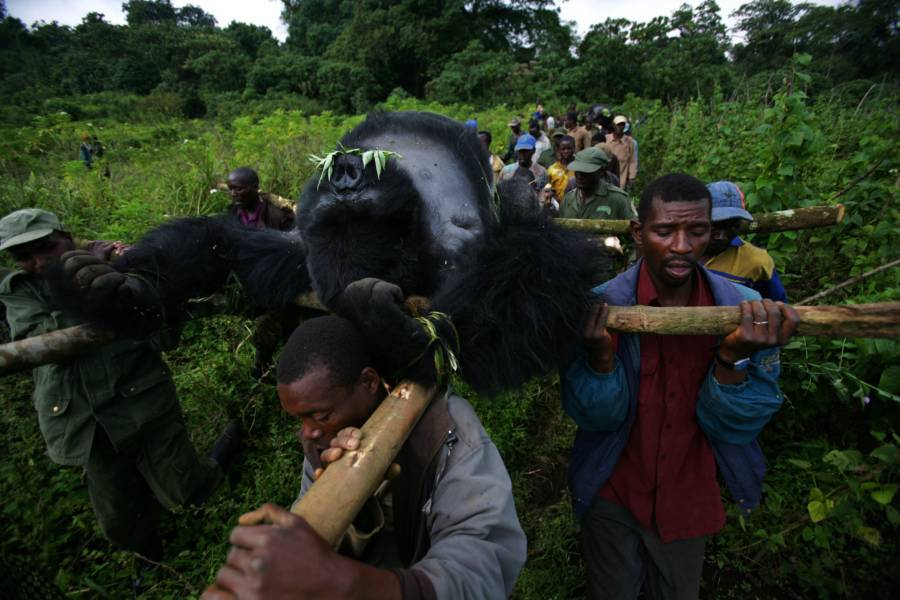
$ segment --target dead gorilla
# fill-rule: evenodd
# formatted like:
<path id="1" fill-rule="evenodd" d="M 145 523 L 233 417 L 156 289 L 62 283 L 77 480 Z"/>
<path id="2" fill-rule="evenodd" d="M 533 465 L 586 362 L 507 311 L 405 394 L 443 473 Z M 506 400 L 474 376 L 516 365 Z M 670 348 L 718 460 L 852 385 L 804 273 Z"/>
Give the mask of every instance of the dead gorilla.
<path id="1" fill-rule="evenodd" d="M 499 217 L 492 208 L 491 173 L 488 156 L 473 131 L 450 119 L 430 113 L 403 112 L 372 115 L 340 141 L 344 148 L 381 149 L 399 153 L 377 177 L 374 162 L 363 168 L 360 156 L 346 153 L 336 159 L 331 176 L 317 185 L 317 176 L 306 185 L 299 202 L 298 230 L 290 233 L 239 228 L 225 217 L 185 218 L 150 231 L 131 252 L 113 262 L 114 271 L 79 255 L 66 257 L 58 296 L 92 322 L 135 333 L 135 322 L 145 329 L 177 314 L 176 307 L 189 298 L 207 295 L 222 288 L 233 271 L 255 303 L 266 308 L 289 306 L 300 293 L 314 288 L 325 305 L 352 319 L 371 335 L 373 355 L 387 357 L 381 369 L 423 381 L 434 378 L 432 361 L 419 361 L 416 369 L 406 369 L 430 341 L 420 325 L 401 310 L 402 295 L 431 296 L 433 309 L 449 315 L 459 335 L 461 375 L 478 391 L 492 393 L 519 386 L 531 377 L 554 369 L 574 351 L 580 325 L 589 305 L 595 247 L 585 236 L 557 228 L 541 214 L 529 186 L 513 184 L 501 191 Z M 451 329 L 439 324 L 444 339 L 454 339 Z"/>

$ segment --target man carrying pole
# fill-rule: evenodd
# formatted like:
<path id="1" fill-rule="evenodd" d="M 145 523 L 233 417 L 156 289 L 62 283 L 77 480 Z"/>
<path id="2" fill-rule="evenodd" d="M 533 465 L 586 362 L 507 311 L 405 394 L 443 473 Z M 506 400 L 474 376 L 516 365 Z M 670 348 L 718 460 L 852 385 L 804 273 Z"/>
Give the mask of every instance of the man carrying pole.
<path id="1" fill-rule="evenodd" d="M 239 444 L 237 423 L 230 424 L 220 437 L 208 459 L 199 458 L 188 436 L 171 375 L 161 356 L 162 335 L 151 340 L 120 339 L 83 351 L 76 357 L 35 368 L 35 409 L 50 459 L 60 465 L 83 466 L 93 509 L 104 535 L 119 546 L 156 561 L 162 557 L 162 544 L 157 529 L 161 509 L 203 502 L 223 479 L 223 472 Z M 33 337 L 78 323 L 50 305 L 47 273 L 63 254 L 77 247 L 54 214 L 37 208 L 20 209 L 0 219 L 0 250 L 9 252 L 19 269 L 8 274 L 0 283 L 0 300 L 6 307 L 12 340 Z M 84 248 L 103 262 L 124 249 L 120 243 L 91 242 Z"/>
<path id="2" fill-rule="evenodd" d="M 699 264 L 710 238 L 711 193 L 700 180 L 676 173 L 657 179 L 645 188 L 631 232 L 644 257 L 624 273 L 593 290 L 605 304 L 596 305 L 585 328 L 582 353 L 561 372 L 562 405 L 579 426 L 568 471 L 575 512 L 581 522 L 588 581 L 588 598 L 637 598 L 642 586 L 650 598 L 698 598 L 706 537 L 723 527 L 725 516 L 716 475 L 718 469 L 740 507 L 746 512 L 758 505 L 765 466 L 756 437 L 781 404 L 779 348 L 793 335 L 800 318 L 791 306 L 760 299 L 759 294 L 711 273 Z M 606 327 L 608 305 L 691 306 L 741 305 L 741 325 L 720 339 L 714 336 L 611 334 Z"/>
<path id="3" fill-rule="evenodd" d="M 349 528 L 335 551 L 305 520 L 272 504 L 242 516 L 231 536 L 232 548 L 214 583 L 202 597 L 207 600 L 289 597 L 383 598 L 507 598 L 526 557 L 526 542 L 515 512 L 510 479 L 501 458 L 470 405 L 445 387 L 440 389 L 400 449 L 391 479 L 381 485 Z M 290 337 L 278 365 L 278 392 L 282 407 L 290 416 L 301 419 L 300 439 L 305 455 L 300 493 L 303 497 L 326 466 L 362 446 L 362 426 L 386 397 L 385 383 L 357 328 L 347 319 L 328 315 L 303 322 Z M 366 458 L 358 453 L 359 469 L 366 469 Z M 388 283 L 377 282 L 374 287 L 395 288 Z"/>

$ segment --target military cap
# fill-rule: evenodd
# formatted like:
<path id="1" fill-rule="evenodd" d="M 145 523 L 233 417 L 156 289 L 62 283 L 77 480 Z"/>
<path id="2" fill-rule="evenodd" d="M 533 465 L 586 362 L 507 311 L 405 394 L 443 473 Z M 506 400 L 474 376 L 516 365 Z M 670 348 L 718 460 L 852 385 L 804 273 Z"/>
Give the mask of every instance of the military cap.
<path id="1" fill-rule="evenodd" d="M 28 208 L 15 211 L 0 219 L 0 250 L 4 250 L 31 242 L 50 235 L 54 230 L 61 232 L 62 228 L 58 218 L 53 213 L 37 208 Z"/>
<path id="2" fill-rule="evenodd" d="M 568 165 L 568 169 L 573 171 L 587 173 L 592 173 L 604 168 L 609 164 L 609 157 L 601 150 L 595 147 L 589 147 L 575 154 L 573 162 Z"/>

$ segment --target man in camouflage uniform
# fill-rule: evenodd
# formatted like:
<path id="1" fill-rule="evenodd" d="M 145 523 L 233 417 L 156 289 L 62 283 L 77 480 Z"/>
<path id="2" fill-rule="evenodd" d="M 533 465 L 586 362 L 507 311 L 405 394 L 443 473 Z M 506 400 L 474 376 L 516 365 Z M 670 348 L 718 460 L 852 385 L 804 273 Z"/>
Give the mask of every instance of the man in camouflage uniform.
<path id="1" fill-rule="evenodd" d="M 167 508 L 203 502 L 223 479 L 223 469 L 239 441 L 239 428 L 232 422 L 217 442 L 209 459 L 200 459 L 189 439 L 171 375 L 160 354 L 162 334 L 151 340 L 122 339 L 80 353 L 78 357 L 34 368 L 34 402 L 49 457 L 58 464 L 84 467 L 92 505 L 103 533 L 117 545 L 158 561 L 163 548 L 157 530 L 161 506 Z M 77 320 L 51 307 L 46 273 L 64 252 L 76 249 L 75 241 L 61 226 L 55 214 L 32 208 L 15 211 L 0 220 L 0 250 L 8 251 L 20 269 L 7 273 L 0 283 L 0 300 L 5 306 L 13 341 L 76 325 Z M 104 261 L 125 250 L 119 243 L 91 242 L 83 248 Z"/>

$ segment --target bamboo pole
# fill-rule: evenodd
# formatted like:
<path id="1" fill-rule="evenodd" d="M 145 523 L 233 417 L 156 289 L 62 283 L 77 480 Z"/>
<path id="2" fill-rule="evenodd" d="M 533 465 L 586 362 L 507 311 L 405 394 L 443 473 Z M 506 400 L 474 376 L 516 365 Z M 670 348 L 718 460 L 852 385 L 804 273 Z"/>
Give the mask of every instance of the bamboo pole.
<path id="1" fill-rule="evenodd" d="M 845 212 L 844 205 L 838 204 L 831 206 L 814 206 L 754 215 L 754 221 L 748 223 L 743 231 L 747 233 L 772 233 L 782 231 L 796 230 L 831 226 L 840 223 L 843 219 Z M 554 221 L 562 227 L 596 234 L 617 235 L 627 235 L 629 231 L 629 220 L 611 220 L 567 219 L 559 218 Z"/>
<path id="2" fill-rule="evenodd" d="M 634 306 L 630 307 L 610 307 L 608 325 L 611 330 L 629 333 L 649 333 L 667 335 L 718 335 L 730 333 L 739 323 L 740 313 L 737 307 L 661 308 L 657 307 Z M 798 329 L 798 335 L 822 337 L 891 338 L 900 336 L 900 302 L 873 303 L 873 304 L 822 306 L 795 306 L 802 320 Z M 82 325 L 0 345 L 0 375 L 25 370 L 51 362 L 62 360 L 74 354 L 112 340 L 111 336 Z M 324 309 L 311 292 L 298 297 L 298 303 L 304 306 Z"/>
<path id="3" fill-rule="evenodd" d="M 405 380 L 392 390 L 362 427 L 363 436 L 359 450 L 344 453 L 341 459 L 330 465 L 295 506 L 291 512 L 302 517 L 332 546 L 336 546 L 352 521 L 383 480 L 384 476 L 403 444 L 434 396 L 436 389 L 429 389 Z"/>

